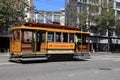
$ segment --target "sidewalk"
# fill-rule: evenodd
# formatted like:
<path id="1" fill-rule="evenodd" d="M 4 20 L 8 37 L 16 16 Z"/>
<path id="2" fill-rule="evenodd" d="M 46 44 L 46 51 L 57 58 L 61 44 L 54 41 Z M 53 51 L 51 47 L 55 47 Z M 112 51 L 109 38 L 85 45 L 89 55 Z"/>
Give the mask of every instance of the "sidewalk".
<path id="1" fill-rule="evenodd" d="M 90 55 L 92 59 L 93 60 L 97 60 L 95 59 L 101 60 L 114 59 L 119 57 L 120 59 L 120 53 L 116 53 L 108 52 L 93 52 L 95 53 L 91 53 L 91 55 Z"/>
<path id="2" fill-rule="evenodd" d="M 89 60 L 109 60 L 120 61 L 120 54 L 118 53 L 111 53 L 105 54 L 101 53 L 103 54 L 91 54 L 91 59 Z"/>
<path id="3" fill-rule="evenodd" d="M 94 52 L 92 53 L 91 51 L 91 54 L 99 54 L 104 55 L 115 54 L 120 54 L 120 53 L 108 52 Z"/>
<path id="4" fill-rule="evenodd" d="M 9 53 L 0 53 L 0 56 L 9 56 Z"/>

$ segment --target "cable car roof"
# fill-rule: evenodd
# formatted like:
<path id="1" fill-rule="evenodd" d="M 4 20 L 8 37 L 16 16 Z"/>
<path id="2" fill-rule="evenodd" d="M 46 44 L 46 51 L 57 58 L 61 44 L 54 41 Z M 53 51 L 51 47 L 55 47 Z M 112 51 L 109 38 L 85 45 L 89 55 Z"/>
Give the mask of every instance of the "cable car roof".
<path id="1" fill-rule="evenodd" d="M 30 23 L 26 23 L 25 26 L 38 27 L 53 28 L 64 29 L 77 30 L 81 30 L 73 26 L 65 26 L 58 24 L 49 24 L 36 22 L 28 22 Z"/>
<path id="2" fill-rule="evenodd" d="M 26 30 L 24 29 L 29 30 L 39 30 L 48 31 L 61 32 L 75 33 L 89 34 L 91 33 L 89 32 L 79 31 L 81 30 L 72 26 L 63 26 L 59 24 L 53 24 L 39 23 L 34 22 L 30 22 L 28 23 L 24 24 L 26 25 L 13 27 L 10 29 L 13 30 L 23 29 Z"/>

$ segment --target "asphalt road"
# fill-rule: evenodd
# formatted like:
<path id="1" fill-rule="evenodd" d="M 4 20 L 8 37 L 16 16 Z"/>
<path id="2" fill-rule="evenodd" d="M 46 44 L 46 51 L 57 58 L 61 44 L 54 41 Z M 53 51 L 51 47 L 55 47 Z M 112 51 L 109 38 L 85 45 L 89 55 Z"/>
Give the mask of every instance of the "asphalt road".
<path id="1" fill-rule="evenodd" d="M 90 57 L 92 58 L 85 61 L 53 61 L 55 62 L 47 61 L 40 61 L 28 62 L 21 64 L 23 63 L 14 63 L 8 62 L 8 56 L 0 56 L 0 80 L 120 80 L 120 56 L 119 54 L 115 55 L 111 54 L 113 55 L 93 55 Z"/>

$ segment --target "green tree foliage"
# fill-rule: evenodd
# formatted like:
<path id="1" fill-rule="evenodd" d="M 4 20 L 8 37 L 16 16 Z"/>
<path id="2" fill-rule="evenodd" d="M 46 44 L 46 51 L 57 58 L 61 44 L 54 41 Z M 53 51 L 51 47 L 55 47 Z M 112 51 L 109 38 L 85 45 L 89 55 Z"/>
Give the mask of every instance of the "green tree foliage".
<path id="1" fill-rule="evenodd" d="M 90 5 L 86 5 L 86 6 L 82 12 L 80 14 L 82 15 L 79 16 L 80 20 L 81 27 L 83 28 L 83 31 L 86 27 L 87 31 L 92 31 L 90 32 L 96 33 L 96 30 L 98 32 L 96 27 L 97 27 L 95 20 L 95 15 L 97 14 L 98 10 L 98 6 L 96 5 L 91 5 L 93 4 Z M 93 29 L 96 28 L 95 30 Z"/>
<path id="2" fill-rule="evenodd" d="M 78 12 L 79 22 L 79 27 L 83 32 L 85 27 L 86 29 L 86 25 L 87 15 L 87 11 L 85 11 L 87 10 L 83 11 L 79 13 Z"/>
<path id="3" fill-rule="evenodd" d="M 0 31 L 4 31 L 4 29 L 7 29 L 12 26 L 19 25 L 23 24 L 25 21 L 24 22 L 25 14 L 25 8 L 27 5 L 27 1 L 25 0 L 0 0 Z"/>
<path id="4" fill-rule="evenodd" d="M 113 8 L 113 3 L 111 2 L 107 2 L 107 0 L 106 1 L 102 1 L 100 5 L 98 6 L 101 8 L 101 12 L 99 14 L 95 15 L 95 21 L 98 27 L 99 31 L 101 34 L 101 35 L 105 35 L 106 33 L 107 32 L 108 32 L 107 37 L 108 35 L 108 50 L 110 50 L 111 39 L 110 36 L 112 36 L 112 32 L 113 33 L 115 29 L 114 25 L 115 27 L 115 14 Z"/>
<path id="5" fill-rule="evenodd" d="M 115 31 L 115 32 L 118 37 L 120 37 L 120 19 L 116 19 L 115 24 L 115 28 L 116 26 Z"/>
<path id="6" fill-rule="evenodd" d="M 100 32 L 101 35 L 105 35 L 106 31 L 109 30 L 109 31 L 114 29 L 111 29 L 114 27 L 115 23 L 115 16 L 113 8 L 113 3 L 109 2 L 108 2 L 104 0 L 104 1 L 101 2 L 101 5 L 100 3 L 98 7 L 101 9 L 98 14 L 94 15 L 94 21 L 97 27 L 99 32 Z"/>

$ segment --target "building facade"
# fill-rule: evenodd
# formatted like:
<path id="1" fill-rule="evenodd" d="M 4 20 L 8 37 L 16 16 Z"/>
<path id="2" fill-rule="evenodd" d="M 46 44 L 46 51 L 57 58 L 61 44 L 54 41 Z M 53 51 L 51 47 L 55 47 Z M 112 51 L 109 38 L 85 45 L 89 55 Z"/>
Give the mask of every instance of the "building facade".
<path id="1" fill-rule="evenodd" d="M 37 22 L 48 23 L 57 22 L 55 23 L 60 23 L 62 25 L 66 24 L 65 23 L 65 10 L 63 9 L 60 10 L 62 11 L 46 11 L 40 10 L 36 13 L 34 13 L 34 20 Z"/>
<path id="2" fill-rule="evenodd" d="M 28 11 L 27 8 L 26 6 L 25 11 L 26 18 L 25 19 L 27 23 L 29 20 L 33 20 L 34 18 L 34 12 L 33 11 L 35 10 Z M 31 9 L 33 9 L 34 5 L 34 0 L 27 0 L 28 4 Z"/>
<path id="3" fill-rule="evenodd" d="M 94 22 L 90 22 L 89 19 L 90 15 L 102 14 L 101 13 L 101 12 L 103 8 L 101 7 L 107 7 L 109 6 L 105 3 L 109 3 L 112 4 L 113 9 L 115 16 L 120 16 L 120 0 L 66 0 L 66 25 L 72 25 L 78 27 L 79 29 L 81 25 L 86 25 L 84 26 L 86 30 L 87 28 L 90 29 L 88 28 L 95 25 L 95 23 Z M 101 51 L 99 50 L 107 51 L 108 49 L 108 42 L 109 44 L 108 37 L 108 30 L 107 30 L 105 35 L 101 35 L 97 33 L 99 32 L 95 33 L 92 32 L 91 34 L 91 50 L 92 48 L 95 49 L 95 51 Z M 116 45 L 114 45 L 110 46 L 112 47 L 117 45 L 118 48 L 118 45 L 117 44 L 120 44 L 120 38 L 119 40 L 113 31 L 113 35 L 109 36 L 111 37 L 111 43 L 114 44 Z M 86 14 L 88 16 L 84 16 L 80 13 Z M 83 24 L 81 23 L 85 22 L 85 24 Z M 95 31 L 97 30 L 96 28 Z M 83 30 L 82 28 L 81 30 Z"/>
<path id="4" fill-rule="evenodd" d="M 79 13 L 80 13 L 84 12 L 86 9 L 86 13 L 84 14 L 88 14 L 88 16 L 86 18 L 90 17 L 89 16 L 89 14 L 95 15 L 96 14 L 101 14 L 102 8 L 103 7 L 107 7 L 108 6 L 107 3 L 111 3 L 112 6 L 115 14 L 115 16 L 120 16 L 120 0 L 66 0 L 66 10 L 67 8 L 66 13 L 66 25 L 73 25 L 77 27 L 81 25 L 78 25 L 83 21 L 80 20 Z M 86 19 L 86 26 L 88 24 L 88 20 Z M 75 21 L 74 22 L 74 23 L 71 22 Z M 94 23 L 89 23 L 92 24 Z"/>

